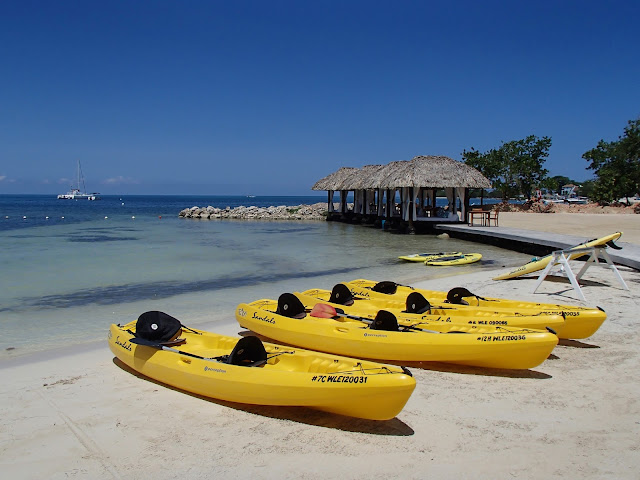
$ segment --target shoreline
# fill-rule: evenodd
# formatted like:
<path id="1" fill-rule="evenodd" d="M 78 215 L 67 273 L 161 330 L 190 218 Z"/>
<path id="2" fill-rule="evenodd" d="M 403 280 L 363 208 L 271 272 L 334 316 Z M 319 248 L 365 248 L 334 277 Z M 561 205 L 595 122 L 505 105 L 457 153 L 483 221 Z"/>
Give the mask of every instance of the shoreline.
<path id="1" fill-rule="evenodd" d="M 6 475 L 21 478 L 176 478 L 175 459 L 180 458 L 180 476 L 203 479 L 226 474 L 238 478 L 269 479 L 277 476 L 286 479 L 424 478 L 426 472 L 433 478 L 587 478 L 635 478 L 640 464 L 639 436 L 640 388 L 635 376 L 640 367 L 640 334 L 637 328 L 637 294 L 640 272 L 621 266 L 620 272 L 631 291 L 623 291 L 609 269 L 588 269 L 583 279 L 586 305 L 603 307 L 609 316 L 598 332 L 586 340 L 563 340 L 543 364 L 528 371 L 496 370 L 440 364 L 409 364 L 418 386 L 401 414 L 387 422 L 364 421 L 302 408 L 268 407 L 234 404 L 191 395 L 137 375 L 117 364 L 105 340 L 73 348 L 36 353 L 34 358 L 16 357 L 0 364 L 0 396 L 4 414 L 0 422 L 1 461 Z M 583 305 L 567 280 L 556 276 L 543 283 L 536 294 L 531 293 L 537 277 L 500 281 L 490 280 L 500 269 L 487 269 L 468 274 L 431 278 L 426 270 L 411 285 L 443 291 L 462 285 L 478 295 Z M 230 311 L 229 319 L 197 326 L 233 336 L 242 331 Z M 533 214 L 527 214 L 529 229 L 566 228 L 565 221 L 547 227 L 548 213 L 540 220 Z M 601 229 L 624 232 L 622 240 L 632 242 L 622 225 L 613 230 L 590 219 L 585 235 L 597 237 Z M 501 225 L 509 226 L 509 215 L 500 214 Z M 417 277 L 412 268 L 405 277 Z M 345 273 L 344 280 L 358 278 Z"/>
<path id="2" fill-rule="evenodd" d="M 577 473 L 583 478 L 633 478 L 640 464 L 640 453 L 632 448 L 637 439 L 640 408 L 640 386 L 633 379 L 640 362 L 635 316 L 630 314 L 636 307 L 634 293 L 621 291 L 610 273 L 594 275 L 588 271 L 584 291 L 590 304 L 603 304 L 610 317 L 593 337 L 579 341 L 562 341 L 548 360 L 535 369 L 523 371 L 495 370 L 439 364 L 408 365 L 419 384 L 404 410 L 395 419 L 384 422 L 364 421 L 302 408 L 268 407 L 234 404 L 203 398 L 163 386 L 120 367 L 106 345 L 93 350 L 0 369 L 1 391 L 5 413 L 1 421 L 4 450 L 1 458 L 6 474 L 26 478 L 60 478 L 78 471 L 91 478 L 175 478 L 168 459 L 181 458 L 181 476 L 209 479 L 211 474 L 230 474 L 237 478 L 330 478 L 422 478 L 426 464 L 432 477 L 457 478 L 473 473 L 474 478 L 566 478 Z M 580 304 L 570 286 L 561 281 L 545 282 L 538 295 L 529 293 L 535 279 L 498 282 L 489 280 L 495 272 L 490 270 L 465 276 L 464 285 L 477 294 Z M 413 286 L 445 290 L 460 284 L 462 279 L 454 276 L 417 282 Z M 244 329 L 231 322 L 215 331 L 234 335 Z M 622 275 L 630 285 L 640 274 L 622 268 Z M 486 463 L 487 456 L 498 452 L 504 461 Z M 548 461 L 530 469 L 536 458 L 544 458 Z M 202 441 L 207 444 L 208 456 L 201 455 Z M 378 452 L 382 449 L 395 458 L 394 462 Z M 244 461 L 237 462 L 241 450 Z"/>

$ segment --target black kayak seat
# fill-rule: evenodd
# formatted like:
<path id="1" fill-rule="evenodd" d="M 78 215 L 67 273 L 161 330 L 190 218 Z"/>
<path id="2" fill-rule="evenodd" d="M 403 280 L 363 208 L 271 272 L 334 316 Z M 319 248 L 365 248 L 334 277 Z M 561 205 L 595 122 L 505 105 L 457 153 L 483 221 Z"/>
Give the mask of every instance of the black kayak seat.
<path id="1" fill-rule="evenodd" d="M 258 366 L 267 361 L 267 353 L 261 340 L 255 336 L 248 336 L 240 339 L 235 346 L 226 361 L 228 364 L 240 366 Z"/>
<path id="2" fill-rule="evenodd" d="M 452 304 L 464 305 L 468 305 L 468 302 L 464 300 L 464 297 L 474 297 L 476 296 L 467 289 L 463 287 L 456 287 L 452 289 L 447 293 L 447 301 Z"/>
<path id="3" fill-rule="evenodd" d="M 385 310 L 380 310 L 373 321 L 370 325 L 370 329 L 376 330 L 393 331 L 399 331 L 398 323 L 396 317 L 392 313 Z"/>
<path id="4" fill-rule="evenodd" d="M 398 284 L 394 282 L 390 281 L 382 281 L 371 287 L 371 290 L 381 293 L 388 294 L 394 294 L 397 290 Z"/>
<path id="5" fill-rule="evenodd" d="M 419 292 L 413 292 L 408 295 L 406 302 L 406 313 L 421 314 L 427 312 L 431 310 L 431 306 L 427 299 Z"/>
<path id="6" fill-rule="evenodd" d="M 329 301 L 331 303 L 349 306 L 354 304 L 354 298 L 351 291 L 345 284 L 339 283 L 333 287 Z"/>
<path id="7" fill-rule="evenodd" d="M 161 344 L 171 342 L 181 331 L 182 325 L 179 320 L 161 311 L 147 311 L 139 316 L 136 323 L 136 330 L 135 337 Z"/>
<path id="8" fill-rule="evenodd" d="M 305 308 L 301 301 L 293 294 L 289 293 L 283 293 L 279 298 L 276 313 L 283 316 L 291 318 L 295 318 L 300 319 L 306 316 Z"/>

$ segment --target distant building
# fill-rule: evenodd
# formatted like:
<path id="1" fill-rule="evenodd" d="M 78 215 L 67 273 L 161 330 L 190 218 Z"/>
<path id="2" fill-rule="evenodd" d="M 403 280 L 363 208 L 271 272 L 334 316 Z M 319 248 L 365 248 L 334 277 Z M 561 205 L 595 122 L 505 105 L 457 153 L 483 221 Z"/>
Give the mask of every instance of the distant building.
<path id="1" fill-rule="evenodd" d="M 563 185 L 561 189 L 561 195 L 567 197 L 572 196 L 577 194 L 577 189 L 578 191 L 579 186 L 572 184 L 566 184 L 568 185 Z"/>

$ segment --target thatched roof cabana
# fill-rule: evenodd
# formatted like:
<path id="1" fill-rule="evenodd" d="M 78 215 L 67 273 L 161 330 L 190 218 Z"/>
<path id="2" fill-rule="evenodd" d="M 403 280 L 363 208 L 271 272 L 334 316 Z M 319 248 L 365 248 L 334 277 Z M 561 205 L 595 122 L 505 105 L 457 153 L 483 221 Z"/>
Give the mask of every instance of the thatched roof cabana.
<path id="1" fill-rule="evenodd" d="M 407 222 L 411 231 L 414 221 L 446 222 L 461 222 L 465 220 L 469 207 L 468 196 L 470 188 L 491 188 L 491 182 L 475 169 L 463 163 L 445 156 L 417 156 L 409 161 L 394 161 L 384 165 L 367 165 L 361 168 L 343 167 L 314 184 L 312 190 L 328 190 L 329 220 L 333 211 L 333 192 L 340 192 L 340 206 L 338 213 L 344 218 L 356 217 L 366 219 L 373 214 L 381 218 L 400 218 L 402 222 Z M 440 189 L 444 189 L 448 205 L 436 205 L 436 192 Z M 354 191 L 354 199 L 352 207 L 347 208 L 346 200 L 349 191 Z M 400 203 L 395 199 L 398 191 L 400 192 Z"/>

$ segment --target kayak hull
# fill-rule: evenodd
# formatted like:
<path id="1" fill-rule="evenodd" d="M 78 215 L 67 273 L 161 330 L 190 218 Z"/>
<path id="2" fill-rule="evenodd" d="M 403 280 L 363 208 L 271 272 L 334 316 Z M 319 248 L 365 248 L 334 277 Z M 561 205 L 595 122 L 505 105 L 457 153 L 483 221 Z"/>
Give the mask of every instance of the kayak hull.
<path id="1" fill-rule="evenodd" d="M 482 259 L 482 255 L 478 253 L 473 253 L 469 254 L 463 254 L 456 256 L 441 257 L 433 259 L 429 259 L 424 262 L 426 266 L 451 266 L 469 264 L 477 262 Z"/>
<path id="2" fill-rule="evenodd" d="M 113 354 L 122 362 L 135 371 L 170 386 L 199 395 L 237 403 L 279 406 L 303 406 L 338 414 L 373 420 L 387 420 L 395 417 L 404 407 L 415 387 L 415 379 L 404 369 L 398 367 L 270 344 L 264 344 L 269 360 L 261 367 L 251 367 L 232 365 L 211 358 L 229 354 L 239 339 L 197 330 L 193 333 L 186 330 L 182 332 L 185 342 L 173 348 L 187 353 L 183 354 L 131 343 L 132 334 L 126 330 L 135 330 L 135 321 L 123 327 L 112 324 L 108 337 L 109 346 Z M 205 359 L 191 357 L 188 353 L 210 358 Z"/>
<path id="3" fill-rule="evenodd" d="M 264 336 L 289 345 L 315 349 L 320 351 L 361 358 L 390 361 L 441 362 L 490 368 L 511 369 L 529 369 L 540 365 L 549 355 L 558 342 L 556 335 L 538 330 L 497 327 L 490 329 L 468 326 L 468 331 L 454 325 L 429 325 L 428 329 L 434 329 L 437 333 L 421 331 L 394 331 L 372 330 L 364 322 L 329 318 L 318 318 L 307 315 L 300 320 L 276 314 L 277 300 L 262 299 L 248 304 L 240 304 L 236 311 L 236 319 L 241 326 Z M 450 331 L 459 331 L 463 333 L 446 333 Z"/>
<path id="4" fill-rule="evenodd" d="M 439 258 L 453 256 L 458 256 L 463 255 L 462 252 L 442 252 L 440 253 L 422 253 L 400 256 L 398 258 L 405 261 L 414 262 L 420 262 L 424 263 L 425 261 L 438 259 Z"/>
<path id="5" fill-rule="evenodd" d="M 559 338 L 568 339 L 583 339 L 592 336 L 600 327 L 607 318 L 605 311 L 598 307 L 594 308 L 568 305 L 531 302 L 498 298 L 492 298 L 464 297 L 469 305 L 461 305 L 445 303 L 447 292 L 418 289 L 408 286 L 398 285 L 396 292 L 389 294 L 375 291 L 371 289 L 379 282 L 365 279 L 357 279 L 345 283 L 353 295 L 362 298 L 369 300 L 380 308 L 403 308 L 408 295 L 413 292 L 419 292 L 433 304 L 439 303 L 456 309 L 455 315 L 486 315 L 489 311 L 499 315 L 534 316 L 564 316 L 564 324 L 553 327 Z"/>
<path id="6" fill-rule="evenodd" d="M 427 324 L 438 323 L 495 327 L 500 326 L 518 328 L 529 328 L 543 330 L 550 328 L 556 332 L 566 325 L 563 316 L 557 314 L 541 315 L 534 314 L 526 315 L 507 311 L 497 312 L 490 309 L 461 309 L 456 305 L 433 305 L 429 312 L 418 314 L 407 313 L 405 308 L 406 298 L 402 303 L 389 301 L 385 302 L 378 302 L 363 298 L 357 298 L 352 307 L 334 304 L 335 307 L 344 309 L 348 313 L 373 319 L 380 309 L 385 309 L 394 314 L 401 325 L 410 325 L 418 322 Z M 296 294 L 306 306 L 318 303 L 328 303 L 332 293 L 328 290 L 316 289 L 310 289 Z"/>

